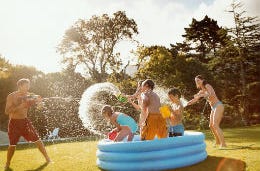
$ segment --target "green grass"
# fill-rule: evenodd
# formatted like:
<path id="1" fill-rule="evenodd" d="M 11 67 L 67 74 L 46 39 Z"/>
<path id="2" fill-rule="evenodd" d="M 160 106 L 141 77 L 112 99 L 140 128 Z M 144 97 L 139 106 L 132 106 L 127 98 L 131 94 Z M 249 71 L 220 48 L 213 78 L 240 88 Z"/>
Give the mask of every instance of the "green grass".
<path id="1" fill-rule="evenodd" d="M 213 138 L 209 131 L 205 131 L 208 156 L 206 160 L 198 164 L 188 167 L 177 169 L 175 171 L 213 171 L 217 170 L 226 171 L 237 171 L 244 170 L 251 171 L 260 170 L 260 125 L 256 126 L 240 128 L 224 129 L 224 133 L 228 146 L 228 148 L 224 150 L 214 148 L 212 144 Z M 99 170 L 96 164 L 96 148 L 97 141 L 93 140 L 83 141 L 82 140 L 76 142 L 50 143 L 46 145 L 47 150 L 54 163 L 47 165 L 45 164 L 44 159 L 38 150 L 32 144 L 22 145 L 18 146 L 11 164 L 11 170 L 18 171 L 24 170 L 29 171 L 37 170 L 52 171 L 75 171 L 73 170 L 82 171 L 92 171 Z M 0 166 L 2 171 L 6 157 L 6 151 L 7 147 L 0 147 Z"/>

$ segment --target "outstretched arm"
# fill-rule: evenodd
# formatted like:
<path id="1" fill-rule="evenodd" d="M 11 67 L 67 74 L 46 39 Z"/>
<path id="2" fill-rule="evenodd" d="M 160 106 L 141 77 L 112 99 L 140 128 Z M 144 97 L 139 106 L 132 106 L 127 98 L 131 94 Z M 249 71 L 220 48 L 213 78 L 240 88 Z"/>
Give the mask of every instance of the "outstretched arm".
<path id="1" fill-rule="evenodd" d="M 141 107 L 137 104 L 130 98 L 128 98 L 128 102 L 131 103 L 132 106 L 137 110 L 141 110 Z"/>
<path id="2" fill-rule="evenodd" d="M 195 103 L 202 97 L 203 97 L 203 93 L 204 92 L 200 91 L 196 94 L 195 94 L 193 99 L 189 101 L 188 101 L 187 105 L 191 105 Z"/>

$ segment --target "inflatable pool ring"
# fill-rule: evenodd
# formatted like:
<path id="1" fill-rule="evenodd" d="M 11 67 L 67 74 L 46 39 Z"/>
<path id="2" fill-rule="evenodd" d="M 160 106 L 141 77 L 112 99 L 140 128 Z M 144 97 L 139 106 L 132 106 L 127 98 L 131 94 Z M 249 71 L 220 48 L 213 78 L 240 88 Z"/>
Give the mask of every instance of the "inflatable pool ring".
<path id="1" fill-rule="evenodd" d="M 165 105 L 161 107 L 160 108 L 160 112 L 163 118 L 165 119 L 170 117 L 171 113 L 169 106 Z"/>
<path id="2" fill-rule="evenodd" d="M 97 166 L 104 170 L 127 171 L 139 170 L 143 171 L 160 170 L 173 169 L 192 165 L 201 162 L 207 158 L 206 146 L 204 141 L 205 137 L 203 133 L 197 132 L 185 131 L 184 136 L 175 137 L 171 137 L 162 139 L 149 140 L 145 141 L 140 141 L 140 136 L 135 136 L 133 142 L 113 142 L 107 139 L 104 139 L 98 142 L 97 159 Z"/>

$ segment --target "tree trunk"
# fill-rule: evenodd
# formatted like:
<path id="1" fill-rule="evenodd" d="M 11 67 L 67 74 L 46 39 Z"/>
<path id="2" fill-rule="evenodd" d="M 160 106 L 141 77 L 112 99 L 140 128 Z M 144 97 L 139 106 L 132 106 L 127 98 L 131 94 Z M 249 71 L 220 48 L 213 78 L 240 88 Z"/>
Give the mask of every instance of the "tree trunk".
<path id="1" fill-rule="evenodd" d="M 246 84 L 245 73 L 245 69 L 244 62 L 242 61 L 240 61 L 240 71 L 241 87 L 241 91 L 242 95 L 241 100 L 241 105 L 242 109 L 241 114 L 242 120 L 245 124 L 246 119 L 247 121 L 246 112 Z M 240 56 L 241 54 L 241 59 L 243 59 L 243 57 L 241 53 Z"/>

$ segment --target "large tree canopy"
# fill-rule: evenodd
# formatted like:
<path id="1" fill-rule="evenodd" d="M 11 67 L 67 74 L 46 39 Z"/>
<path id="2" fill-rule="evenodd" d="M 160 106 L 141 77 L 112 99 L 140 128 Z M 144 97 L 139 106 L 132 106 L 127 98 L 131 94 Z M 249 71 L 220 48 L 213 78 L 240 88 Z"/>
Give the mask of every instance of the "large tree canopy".
<path id="1" fill-rule="evenodd" d="M 247 107 L 249 103 L 254 103 L 252 102 L 247 102 L 250 94 L 250 90 L 252 93 L 252 89 L 259 87 L 259 70 L 257 65 L 259 65 L 260 59 L 259 61 L 260 52 L 259 54 L 260 40 L 260 25 L 258 17 L 249 17 L 245 16 L 246 11 L 243 10 L 243 4 L 239 2 L 233 2 L 231 5 L 231 10 L 229 11 L 233 16 L 235 24 L 235 27 L 231 28 L 230 31 L 232 38 L 234 47 L 237 49 L 238 55 L 232 59 L 239 70 L 239 75 L 240 75 L 239 79 L 240 84 L 238 86 L 239 94 L 237 96 L 240 102 L 241 113 L 242 113 L 244 117 L 248 118 L 248 111 Z M 252 98 L 259 102 L 259 96 L 257 97 L 250 97 Z M 258 86 L 252 86 L 257 84 Z M 258 112 L 260 111 L 254 110 Z"/>
<path id="2" fill-rule="evenodd" d="M 98 82 L 104 81 L 107 77 L 107 71 L 117 71 L 122 63 L 119 52 L 115 54 L 114 50 L 116 45 L 122 40 L 133 40 L 133 35 L 138 33 L 137 26 L 134 20 L 130 19 L 126 16 L 125 12 L 119 11 L 115 13 L 114 12 L 113 17 L 109 17 L 106 13 L 101 16 L 94 16 L 89 20 L 84 20 L 80 19 L 70 28 L 66 32 L 62 41 L 58 47 L 58 51 L 63 55 L 63 63 L 76 66 L 80 65 L 84 67 L 86 74 L 92 77 L 92 79 Z"/>
<path id="3" fill-rule="evenodd" d="M 139 63 L 140 65 L 138 70 L 137 77 L 144 78 L 142 79 L 149 78 L 155 80 L 158 85 L 165 87 L 171 87 L 175 86 L 180 88 L 184 93 L 184 91 L 188 94 L 193 91 L 196 91 L 195 86 L 192 84 L 195 76 L 199 74 L 202 74 L 206 76 L 209 74 L 205 66 L 201 64 L 198 60 L 191 58 L 185 58 L 187 57 L 179 54 L 177 56 L 174 52 L 167 48 L 162 46 L 152 46 L 150 47 L 141 47 L 137 50 L 137 54 L 139 59 Z"/>
<path id="4" fill-rule="evenodd" d="M 206 55 L 212 52 L 215 54 L 217 49 L 226 45 L 229 39 L 227 35 L 227 31 L 223 28 L 218 26 L 217 21 L 214 20 L 210 18 L 207 15 L 200 21 L 195 20 L 193 17 L 192 22 L 189 26 L 189 27 L 185 28 L 185 33 L 186 34 L 182 35 L 185 39 L 186 40 L 182 43 L 178 43 L 174 46 L 173 44 L 172 46 L 179 50 L 191 53 L 195 51 L 198 55 L 197 56 L 200 61 L 205 63 L 209 61 L 209 57 L 207 58 L 206 59 Z"/>

